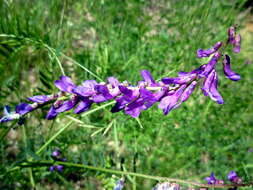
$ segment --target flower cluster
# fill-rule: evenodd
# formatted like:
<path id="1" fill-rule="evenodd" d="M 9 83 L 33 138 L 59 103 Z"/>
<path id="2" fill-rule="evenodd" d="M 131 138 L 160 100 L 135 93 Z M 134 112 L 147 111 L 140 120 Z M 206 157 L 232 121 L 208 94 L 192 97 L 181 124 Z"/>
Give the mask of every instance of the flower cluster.
<path id="1" fill-rule="evenodd" d="M 55 149 L 51 154 L 52 159 L 55 161 L 57 161 L 66 162 L 67 160 L 66 158 L 62 158 L 61 151 L 59 149 Z M 53 172 L 54 171 L 62 172 L 64 168 L 64 166 L 62 165 L 54 165 L 49 167 L 49 171 Z"/>
<path id="2" fill-rule="evenodd" d="M 227 176 L 228 180 L 234 184 L 238 184 L 242 183 L 242 179 L 239 177 L 237 175 L 235 171 L 230 171 L 228 175 Z M 222 180 L 217 179 L 214 174 L 215 173 L 211 173 L 210 177 L 206 177 L 205 179 L 209 185 L 210 184 L 215 185 L 220 184 L 224 184 L 224 181 Z M 236 187 L 232 187 L 232 188 L 227 189 L 229 190 L 235 190 L 238 188 Z"/>
<path id="3" fill-rule="evenodd" d="M 55 86 L 59 89 L 59 93 L 52 95 L 39 95 L 27 98 L 29 101 L 34 102 L 32 104 L 22 103 L 17 106 L 15 112 L 9 113 L 5 108 L 5 114 L 0 120 L 0 122 L 5 122 L 23 117 L 27 113 L 47 104 L 51 104 L 51 106 L 46 117 L 48 120 L 53 119 L 60 113 L 73 109 L 75 114 L 79 114 L 90 109 L 92 105 L 112 100 L 116 101 L 115 105 L 112 107 L 111 112 L 115 113 L 124 110 L 125 113 L 133 117 L 138 117 L 143 110 L 146 110 L 156 103 L 158 103 L 158 107 L 162 110 L 165 115 L 169 113 L 172 110 L 177 108 L 190 97 L 198 83 L 202 86 L 202 90 L 204 95 L 209 97 L 219 104 L 223 104 L 224 102 L 222 97 L 218 90 L 218 75 L 216 69 L 217 64 L 222 58 L 223 62 L 223 68 L 225 76 L 231 80 L 235 81 L 240 80 L 240 75 L 231 70 L 230 56 L 224 53 L 225 48 L 229 45 L 232 45 L 235 53 L 240 53 L 240 35 L 235 33 L 235 27 L 230 27 L 228 31 L 228 38 L 226 42 L 218 42 L 211 48 L 206 50 L 202 49 L 197 50 L 197 58 L 210 57 L 209 62 L 190 72 L 179 72 L 177 77 L 170 78 L 168 77 L 163 78 L 158 82 L 154 80 L 150 72 L 146 70 L 141 71 L 142 80 L 135 85 L 131 85 L 128 81 L 120 82 L 114 77 L 109 77 L 106 82 L 98 82 L 94 80 L 86 80 L 80 85 L 74 84 L 70 78 L 66 76 L 62 76 L 57 80 L 55 82 Z"/>

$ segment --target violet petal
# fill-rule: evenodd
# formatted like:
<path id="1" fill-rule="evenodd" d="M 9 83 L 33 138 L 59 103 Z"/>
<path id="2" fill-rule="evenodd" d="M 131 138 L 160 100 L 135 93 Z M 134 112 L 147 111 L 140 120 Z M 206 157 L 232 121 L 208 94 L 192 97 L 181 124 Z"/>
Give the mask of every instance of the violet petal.
<path id="1" fill-rule="evenodd" d="M 34 96 L 27 98 L 29 101 L 40 103 L 44 103 L 51 100 L 51 96 L 43 95 L 37 95 L 35 96 Z"/>
<path id="2" fill-rule="evenodd" d="M 96 94 L 95 87 L 97 84 L 98 83 L 94 80 L 87 80 L 83 82 L 82 85 L 77 87 L 73 89 L 73 93 L 77 94 L 84 97 L 92 96 L 92 95 Z"/>
<path id="3" fill-rule="evenodd" d="M 231 80 L 236 81 L 240 80 L 240 75 L 231 70 L 230 61 L 230 57 L 227 55 L 225 55 L 225 57 L 223 61 L 223 67 L 224 73 L 228 79 L 229 78 Z"/>
<path id="4" fill-rule="evenodd" d="M 235 37 L 234 42 L 234 46 L 233 50 L 235 53 L 239 53 L 240 52 L 241 44 L 241 38 L 240 34 L 237 34 Z"/>
<path id="5" fill-rule="evenodd" d="M 57 115 L 58 114 L 55 109 L 53 105 L 52 105 L 49 110 L 47 114 L 46 119 L 50 120 L 54 119 Z"/>
<path id="6" fill-rule="evenodd" d="M 194 80 L 184 91 L 182 94 L 182 96 L 180 98 L 181 102 L 185 102 L 193 92 L 197 84 L 196 80 L 195 82 Z"/>
<path id="7" fill-rule="evenodd" d="M 60 79 L 55 81 L 55 86 L 60 89 L 60 90 L 65 92 L 72 93 L 73 88 L 75 88 L 76 87 L 70 78 L 66 76 L 61 76 Z"/>
<path id="8" fill-rule="evenodd" d="M 74 111 L 74 113 L 79 114 L 88 110 L 89 110 L 92 104 L 92 101 L 88 99 L 82 99 L 78 105 L 76 107 Z"/>
<path id="9" fill-rule="evenodd" d="M 32 111 L 33 109 L 33 108 L 30 104 L 24 103 L 20 103 L 20 104 L 16 106 L 16 113 L 17 113 L 21 115 L 27 114 L 27 113 Z"/>
<path id="10" fill-rule="evenodd" d="M 218 91 L 218 76 L 216 72 L 215 72 L 213 81 L 211 85 L 209 95 L 211 99 L 215 101 L 219 104 L 223 104 L 224 102 L 222 97 Z"/>
<path id="11" fill-rule="evenodd" d="M 149 84 L 154 84 L 155 82 L 155 81 L 152 76 L 150 72 L 147 70 L 143 70 L 141 71 L 141 75 L 143 79 L 143 80 Z"/>

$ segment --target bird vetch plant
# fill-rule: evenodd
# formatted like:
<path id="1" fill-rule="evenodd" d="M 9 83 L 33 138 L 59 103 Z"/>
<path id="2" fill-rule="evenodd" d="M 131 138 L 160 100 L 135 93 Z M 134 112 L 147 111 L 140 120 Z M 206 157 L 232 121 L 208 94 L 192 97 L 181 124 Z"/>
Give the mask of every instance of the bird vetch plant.
<path id="1" fill-rule="evenodd" d="M 60 90 L 58 93 L 50 95 L 38 95 L 27 98 L 32 104 L 25 103 L 23 102 L 16 106 L 15 112 L 10 112 L 7 106 L 4 109 L 4 115 L 0 120 L 0 122 L 6 122 L 21 118 L 27 114 L 47 104 L 52 104 L 47 114 L 46 119 L 50 120 L 55 118 L 60 113 L 74 109 L 74 113 L 79 114 L 89 110 L 93 104 L 97 104 L 112 100 L 117 101 L 110 111 L 113 113 L 123 110 L 127 114 L 135 118 L 139 116 L 142 111 L 148 109 L 156 103 L 158 103 L 158 108 L 162 109 L 163 113 L 166 115 L 172 110 L 178 108 L 183 102 L 187 101 L 197 85 L 200 84 L 204 95 L 210 97 L 211 99 L 219 104 L 223 104 L 224 100 L 218 90 L 218 75 L 216 69 L 217 63 L 222 60 L 224 73 L 227 78 L 233 81 L 237 81 L 240 80 L 240 75 L 234 72 L 231 68 L 231 61 L 230 57 L 224 50 L 230 45 L 232 46 L 234 53 L 240 53 L 240 44 L 241 38 L 239 34 L 236 34 L 236 30 L 233 26 L 228 29 L 228 39 L 224 42 L 217 42 L 209 49 L 197 49 L 197 57 L 200 58 L 210 57 L 209 62 L 189 72 L 179 71 L 177 77 L 164 77 L 158 82 L 154 80 L 150 72 L 146 70 L 140 71 L 143 80 L 137 82 L 137 85 L 133 85 L 126 81 L 120 82 L 114 77 L 107 78 L 107 82 L 98 82 L 94 80 L 86 80 L 80 85 L 75 85 L 71 79 L 67 76 L 62 76 L 54 82 L 55 86 Z"/>

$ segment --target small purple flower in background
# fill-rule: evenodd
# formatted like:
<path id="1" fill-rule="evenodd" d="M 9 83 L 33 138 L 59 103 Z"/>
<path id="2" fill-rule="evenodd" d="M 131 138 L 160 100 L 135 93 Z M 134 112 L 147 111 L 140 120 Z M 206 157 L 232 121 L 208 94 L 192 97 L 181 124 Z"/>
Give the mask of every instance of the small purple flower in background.
<path id="1" fill-rule="evenodd" d="M 225 181 L 216 179 L 214 173 L 211 173 L 210 177 L 206 177 L 205 180 L 206 180 L 208 184 L 214 184 L 212 185 L 219 184 L 224 184 L 224 182 Z"/>
<path id="2" fill-rule="evenodd" d="M 116 184 L 113 189 L 114 190 L 122 190 L 124 186 L 124 179 L 123 178 L 119 179 L 116 183 Z"/>
<path id="3" fill-rule="evenodd" d="M 56 171 L 61 172 L 63 172 L 64 168 L 64 166 L 62 165 L 57 165 L 53 166 L 50 166 L 49 169 L 50 172 Z"/>
<path id="4" fill-rule="evenodd" d="M 242 181 L 243 180 L 239 177 L 237 175 L 235 171 L 230 171 L 232 172 L 229 172 L 228 176 L 227 176 L 229 181 L 231 181 L 233 183 L 241 183 Z"/>
<path id="5" fill-rule="evenodd" d="M 61 149 L 55 149 L 51 154 L 52 159 L 55 161 L 59 161 L 64 162 L 68 160 L 66 158 L 62 158 L 62 156 L 61 158 L 62 154 L 60 150 Z M 50 172 L 55 171 L 62 172 L 64 170 L 64 166 L 62 165 L 54 165 L 49 167 L 49 171 L 52 171 Z"/>
<path id="6" fill-rule="evenodd" d="M 56 158 L 58 159 L 60 157 L 61 153 L 59 149 L 55 149 L 51 154 L 51 156 L 53 159 Z"/>

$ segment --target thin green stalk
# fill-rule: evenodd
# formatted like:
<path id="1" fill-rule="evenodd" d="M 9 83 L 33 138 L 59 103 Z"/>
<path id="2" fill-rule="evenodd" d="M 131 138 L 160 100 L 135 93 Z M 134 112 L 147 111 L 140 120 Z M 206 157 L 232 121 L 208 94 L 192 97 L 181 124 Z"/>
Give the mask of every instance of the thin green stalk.
<path id="1" fill-rule="evenodd" d="M 28 168 L 28 172 L 31 185 L 34 190 L 35 187 L 35 182 L 33 177 L 32 168 Z M 24 124 L 22 127 L 23 139 L 25 147 L 26 150 L 27 148 L 27 134 L 26 129 Z M 29 158 L 26 159 L 31 160 Z M 26 156 L 27 158 L 27 153 Z"/>
<path id="2" fill-rule="evenodd" d="M 45 161 L 42 161 L 38 162 L 25 162 L 14 168 L 9 170 L 7 173 L 16 171 L 17 170 L 22 168 L 31 167 L 38 167 L 49 166 L 53 164 L 62 165 L 66 167 L 72 167 L 85 169 L 114 174 L 123 175 L 128 175 L 143 178 L 152 180 L 163 181 L 179 183 L 191 185 L 200 187 L 213 188 L 226 188 L 239 187 L 252 186 L 253 184 L 253 183 L 241 184 L 219 184 L 215 185 L 203 184 L 195 182 L 184 180 L 173 178 L 164 177 L 148 175 L 144 174 L 131 172 L 123 171 L 116 170 L 98 167 L 83 164 L 79 164 L 67 162 L 61 162 Z"/>
<path id="3" fill-rule="evenodd" d="M 44 149 L 55 139 L 73 123 L 73 121 L 71 121 L 68 123 L 57 132 L 44 144 L 41 148 L 37 151 L 36 152 L 37 155 L 41 154 Z"/>
<path id="4" fill-rule="evenodd" d="M 26 41 L 27 42 L 29 42 L 33 44 L 39 45 L 39 44 L 41 45 L 49 51 L 53 56 L 56 60 L 58 64 L 63 75 L 65 75 L 65 73 L 62 65 L 56 53 L 56 50 L 45 43 L 41 41 L 40 41 L 25 37 L 19 37 L 15 35 L 9 34 L 0 34 L 0 37 L 13 38 L 14 38 Z M 101 78 L 97 75 L 79 63 L 70 57 L 61 52 L 58 53 L 63 57 L 67 59 L 81 68 L 97 79 L 102 82 L 104 80 Z"/>

